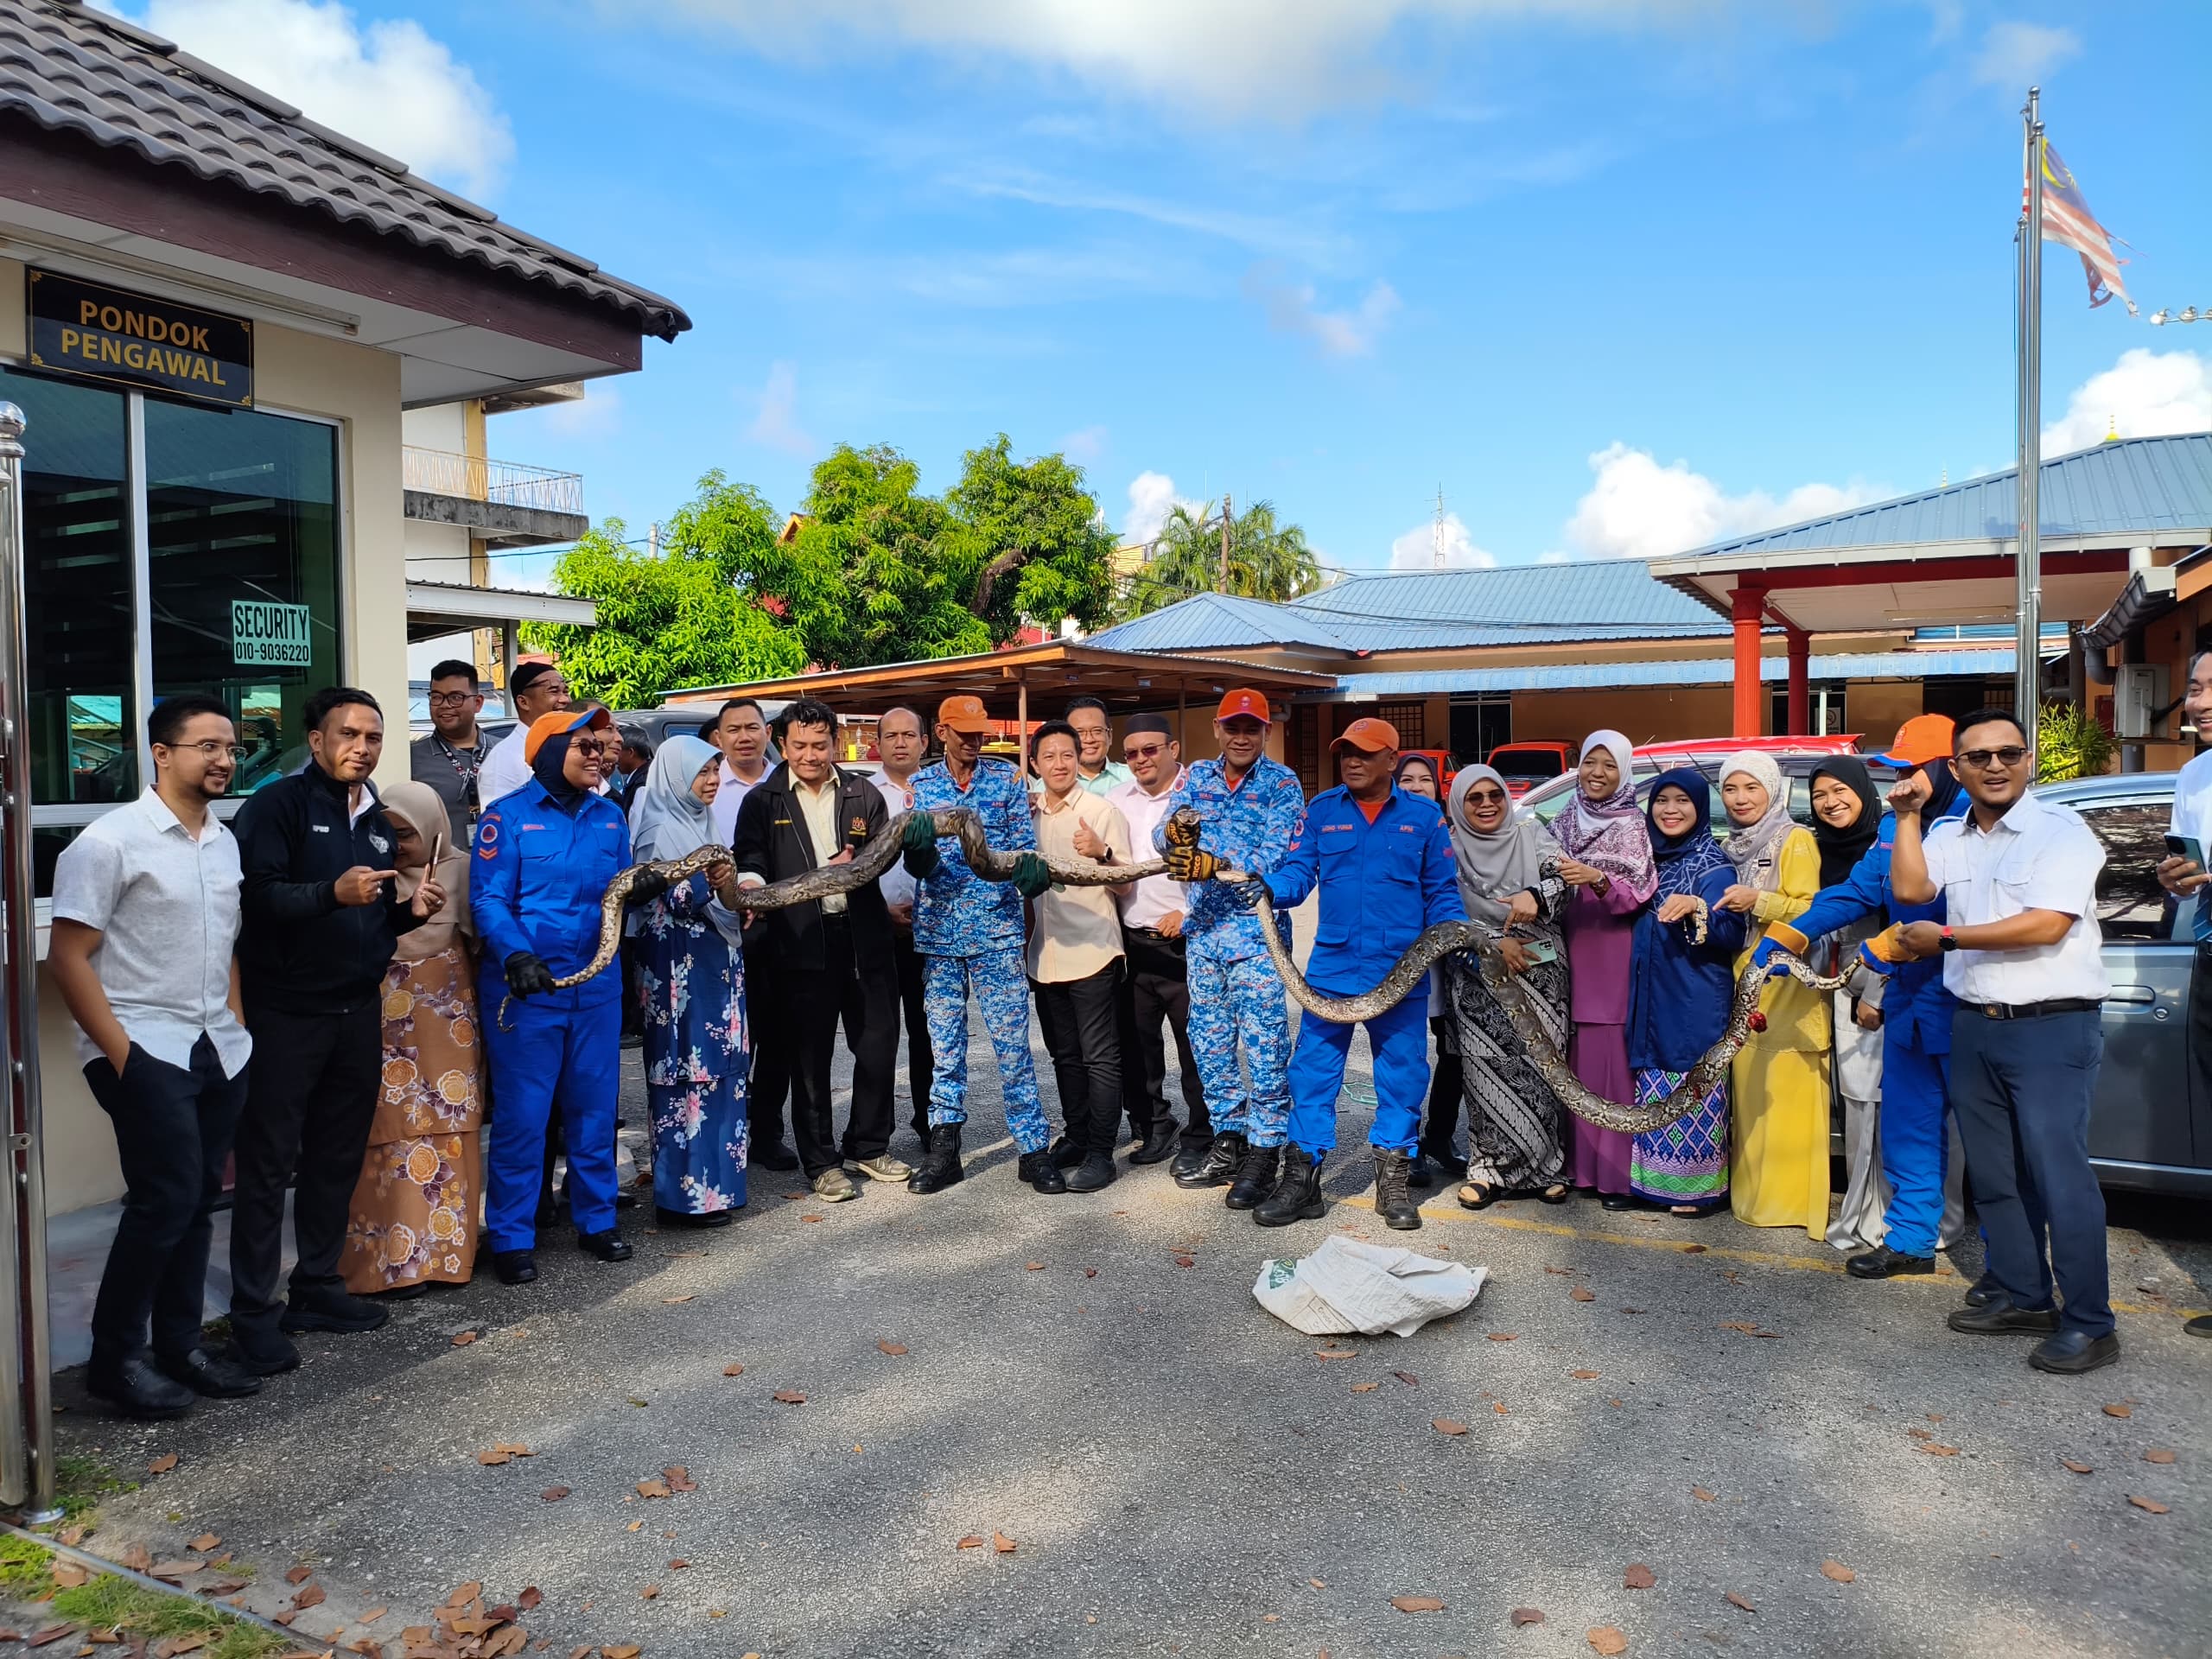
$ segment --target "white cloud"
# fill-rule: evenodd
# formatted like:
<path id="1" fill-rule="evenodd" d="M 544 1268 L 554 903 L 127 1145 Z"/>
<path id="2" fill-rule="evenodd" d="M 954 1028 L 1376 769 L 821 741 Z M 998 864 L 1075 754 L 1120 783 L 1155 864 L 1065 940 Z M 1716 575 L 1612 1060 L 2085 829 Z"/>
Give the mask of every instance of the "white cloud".
<path id="1" fill-rule="evenodd" d="M 1310 284 L 1295 284 L 1284 280 L 1277 268 L 1262 264 L 1248 271 L 1242 285 L 1245 296 L 1265 308 L 1271 328 L 1311 340 L 1325 354 L 1338 358 L 1367 355 L 1402 303 L 1389 283 L 1377 280 L 1354 308 L 1332 311 L 1319 308 L 1317 290 Z"/>
<path id="2" fill-rule="evenodd" d="M 1662 467 L 1649 451 L 1634 450 L 1618 442 L 1588 457 L 1596 481 L 1579 503 L 1566 528 L 1568 537 L 1586 554 L 1599 557 L 1659 558 L 1729 537 L 1815 518 L 1885 497 L 1891 492 L 1855 482 L 1841 486 L 1816 483 L 1800 486 L 1778 499 L 1761 490 L 1732 496 L 1681 461 Z"/>
<path id="3" fill-rule="evenodd" d="M 1067 434 L 1060 440 L 1058 447 L 1061 453 L 1077 463 L 1087 466 L 1097 462 L 1107 448 L 1108 429 L 1103 424 L 1093 424 Z"/>
<path id="4" fill-rule="evenodd" d="M 1122 545 L 1147 544 L 1157 537 L 1160 529 L 1174 505 L 1180 502 L 1194 508 L 1198 505 L 1178 495 L 1172 476 L 1148 469 L 1140 474 L 1128 486 L 1128 506 L 1122 532 Z"/>
<path id="5" fill-rule="evenodd" d="M 2113 367 L 2094 376 L 2071 393 L 2065 415 L 2044 427 L 2041 444 L 2047 457 L 2095 446 L 2112 430 L 2125 438 L 2212 430 L 2212 360 L 2190 351 L 2159 353 L 2137 346 L 2124 353 Z"/>
<path id="6" fill-rule="evenodd" d="M 753 442 L 802 458 L 811 458 L 821 449 L 816 439 L 798 425 L 796 410 L 797 392 L 794 365 L 785 360 L 772 364 L 767 379 L 757 397 L 758 410 L 745 435 Z"/>
<path id="7" fill-rule="evenodd" d="M 1463 521 L 1455 512 L 1446 514 L 1442 527 L 1443 568 L 1466 569 L 1494 566 L 1498 562 L 1494 555 L 1476 544 Z M 1390 569 L 1404 570 L 1421 570 L 1437 568 L 1435 558 L 1437 535 L 1433 519 L 1413 527 L 1394 539 L 1391 544 Z"/>
<path id="8" fill-rule="evenodd" d="M 2081 54 L 2082 41 L 2073 30 L 2020 22 L 2005 22 L 1993 24 L 1986 32 L 1971 65 L 1974 82 L 2024 92 L 2028 86 L 2046 78 L 2058 65 Z"/>
<path id="9" fill-rule="evenodd" d="M 315 120 L 407 162 L 414 171 L 476 196 L 490 194 L 514 157 L 512 126 L 471 70 L 413 20 L 375 21 L 364 26 L 337 0 L 150 0 L 142 20 L 145 27 L 238 78 L 296 105 Z"/>

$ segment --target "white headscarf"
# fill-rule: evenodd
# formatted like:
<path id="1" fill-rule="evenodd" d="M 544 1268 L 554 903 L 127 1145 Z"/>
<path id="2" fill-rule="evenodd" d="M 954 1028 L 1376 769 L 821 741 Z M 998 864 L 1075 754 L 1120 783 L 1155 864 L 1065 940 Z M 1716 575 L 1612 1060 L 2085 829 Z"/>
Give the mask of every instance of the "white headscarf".
<path id="1" fill-rule="evenodd" d="M 1779 849 L 1792 830 L 1797 827 L 1789 810 L 1789 795 L 1779 766 L 1770 755 L 1752 749 L 1732 753 L 1722 766 L 1720 778 L 1723 791 L 1730 777 L 1741 774 L 1760 784 L 1767 792 L 1768 806 L 1760 818 L 1749 824 L 1732 824 L 1726 841 L 1726 851 L 1743 882 L 1763 891 L 1777 891 L 1779 882 Z"/>
<path id="2" fill-rule="evenodd" d="M 655 752 L 645 785 L 631 810 L 632 856 L 639 861 L 673 861 L 715 842 L 711 806 L 693 793 L 692 785 L 701 771 L 721 759 L 710 746 L 693 735 L 671 735 Z M 742 946 L 742 920 L 717 903 L 709 906 L 709 916 L 733 949 Z"/>
<path id="3" fill-rule="evenodd" d="M 1578 785 L 1573 803 L 1554 820 L 1551 832 L 1562 850 L 1571 858 L 1604 872 L 1611 880 L 1624 883 L 1640 904 L 1656 887 L 1656 875 L 1647 827 L 1637 801 L 1632 745 L 1623 733 L 1605 728 L 1590 735 L 1581 747 L 1577 763 L 1601 747 L 1613 759 L 1619 780 L 1614 793 L 1601 801 L 1592 801 Z"/>

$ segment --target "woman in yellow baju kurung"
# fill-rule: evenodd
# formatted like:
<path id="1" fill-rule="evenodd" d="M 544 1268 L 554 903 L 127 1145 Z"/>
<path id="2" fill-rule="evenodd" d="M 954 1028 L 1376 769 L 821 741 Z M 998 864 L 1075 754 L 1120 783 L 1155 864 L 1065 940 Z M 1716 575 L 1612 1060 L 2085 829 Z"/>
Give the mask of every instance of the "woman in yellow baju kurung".
<path id="1" fill-rule="evenodd" d="M 1828 1223 L 1830 1182 L 1830 999 L 1783 976 L 1769 981 L 1761 1000 L 1767 1028 L 1752 1035 L 1732 1065 L 1733 1138 L 1731 1166 L 1731 1206 L 1736 1218 L 1755 1226 L 1804 1228 L 1813 1239 L 1824 1237 Z M 1756 924 L 1734 965 L 1739 978 L 1764 936 L 1766 924 L 1787 923 L 1805 912 L 1819 888 L 1820 855 L 1813 835 L 1789 817 L 1786 785 L 1772 758 L 1748 750 L 1731 757 L 1722 767 L 1722 793 L 1732 826 L 1726 849 L 1738 874 L 1721 905 L 1745 912 Z"/>

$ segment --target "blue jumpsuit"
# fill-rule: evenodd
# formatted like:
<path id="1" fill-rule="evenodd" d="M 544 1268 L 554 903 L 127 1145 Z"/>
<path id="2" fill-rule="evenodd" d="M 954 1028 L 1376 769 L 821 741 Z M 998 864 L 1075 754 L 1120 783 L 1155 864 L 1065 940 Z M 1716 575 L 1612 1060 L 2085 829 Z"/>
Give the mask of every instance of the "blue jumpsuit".
<path id="1" fill-rule="evenodd" d="M 532 1249 L 550 1114 L 557 1105 L 564 1125 L 573 1217 L 579 1234 L 601 1233 L 615 1227 L 614 1122 L 619 1090 L 621 975 L 613 963 L 583 984 L 512 1001 L 505 1032 L 496 1014 L 507 994 L 503 964 L 515 951 L 534 952 L 560 977 L 583 969 L 598 949 L 602 896 L 615 876 L 631 862 L 628 825 L 619 806 L 606 798 L 587 793 L 570 813 L 535 779 L 484 809 L 471 865 L 470 902 L 482 950 L 479 994 L 496 1103 L 488 1153 L 486 1243 L 494 1254 Z"/>
<path id="2" fill-rule="evenodd" d="M 1242 1134 L 1252 1147 L 1279 1147 L 1286 1139 L 1288 1104 L 1286 1070 L 1291 1045 L 1285 990 L 1267 952 L 1251 900 L 1232 883 L 1193 883 L 1184 926 L 1191 1044 L 1215 1132 Z M 1232 789 L 1218 757 L 1191 765 L 1154 836 L 1155 848 L 1164 850 L 1166 817 L 1186 804 L 1199 814 L 1201 847 L 1233 868 L 1256 874 L 1274 869 L 1285 856 L 1306 806 L 1302 788 L 1291 769 L 1263 755 Z"/>
<path id="3" fill-rule="evenodd" d="M 1447 830 L 1436 804 L 1394 788 L 1371 824 L 1347 789 L 1338 785 L 1314 798 L 1281 867 L 1265 879 L 1277 906 L 1294 906 L 1319 885 L 1319 917 L 1306 978 L 1315 989 L 1332 995 L 1357 995 L 1373 989 L 1428 925 L 1466 920 Z M 1415 1150 L 1428 1081 L 1426 980 L 1399 1004 L 1367 1024 L 1378 1102 L 1370 1140 L 1377 1149 Z M 1353 1027 L 1308 1014 L 1302 1018 L 1289 1070 L 1291 1142 L 1319 1159 L 1336 1145 L 1336 1110 Z"/>
<path id="4" fill-rule="evenodd" d="M 925 1014 L 936 1066 L 930 1102 L 931 1125 L 965 1123 L 968 1060 L 967 1002 L 977 1002 L 997 1061 L 1007 1124 L 1021 1153 L 1041 1151 L 1052 1136 L 1041 1104 L 1029 1041 L 1029 996 L 1023 956 L 1025 929 L 1024 901 L 1013 883 L 984 881 L 969 869 L 954 838 L 938 839 L 939 868 L 916 885 L 914 949 L 924 958 Z M 979 759 L 967 790 L 962 790 L 942 762 L 920 769 L 911 781 L 913 810 L 966 809 L 982 819 L 990 847 L 1006 852 L 1034 851 L 1036 843 L 1029 794 L 1012 765 L 988 757 Z"/>

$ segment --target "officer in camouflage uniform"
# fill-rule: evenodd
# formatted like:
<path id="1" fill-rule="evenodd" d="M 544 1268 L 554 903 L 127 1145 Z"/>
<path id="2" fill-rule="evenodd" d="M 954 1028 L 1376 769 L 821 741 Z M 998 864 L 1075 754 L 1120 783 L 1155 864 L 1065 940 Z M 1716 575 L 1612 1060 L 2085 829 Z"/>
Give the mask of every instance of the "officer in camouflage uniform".
<path id="1" fill-rule="evenodd" d="M 926 1155 L 907 1184 L 913 1192 L 934 1192 L 962 1180 L 961 1129 L 966 1120 L 968 1001 L 978 1003 L 995 1055 L 1008 1126 L 1020 1150 L 1018 1175 L 1040 1192 L 1065 1192 L 1065 1179 L 1046 1151 L 1052 1135 L 1041 1105 L 1028 1037 L 1029 997 L 1024 963 L 1024 902 L 1050 887 L 1049 868 L 1038 854 L 1029 795 L 1014 766 L 979 753 L 991 724 L 979 697 L 956 695 L 941 703 L 935 730 L 944 760 L 915 772 L 911 783 L 913 811 L 903 836 L 905 868 L 917 879 L 913 942 L 925 966 L 925 1007 L 937 1066 L 930 1098 L 930 1131 Z M 1011 882 L 986 882 L 970 870 L 955 838 L 936 838 L 922 813 L 954 808 L 976 813 L 994 850 L 1022 853 Z"/>
<path id="2" fill-rule="evenodd" d="M 1172 1172 L 1179 1185 L 1190 1187 L 1230 1185 L 1224 1203 L 1232 1209 L 1251 1210 L 1276 1186 L 1289 1106 L 1286 1074 L 1290 1043 L 1285 989 L 1268 957 L 1254 909 L 1255 887 L 1206 880 L 1221 866 L 1256 874 L 1274 869 L 1283 860 L 1306 802 L 1295 773 L 1262 753 L 1271 718 L 1267 696 L 1255 690 L 1232 690 L 1224 698 L 1213 724 L 1223 753 L 1192 765 L 1168 810 L 1192 806 L 1200 819 L 1200 847 L 1178 848 L 1167 842 L 1165 819 L 1154 842 L 1167 852 L 1171 876 L 1195 881 L 1185 924 L 1191 1041 L 1216 1134 L 1202 1160 L 1179 1159 Z"/>

